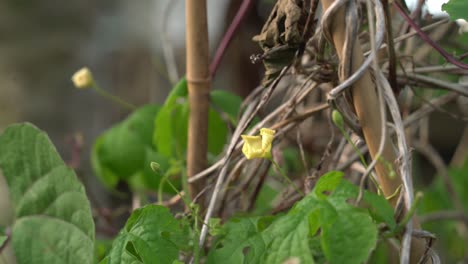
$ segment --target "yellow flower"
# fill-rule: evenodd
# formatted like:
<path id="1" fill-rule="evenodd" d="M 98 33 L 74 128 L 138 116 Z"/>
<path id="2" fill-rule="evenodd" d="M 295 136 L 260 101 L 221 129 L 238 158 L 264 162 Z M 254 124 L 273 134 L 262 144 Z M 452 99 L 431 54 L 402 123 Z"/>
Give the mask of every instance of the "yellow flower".
<path id="1" fill-rule="evenodd" d="M 72 80 L 76 88 L 81 89 L 91 88 L 94 84 L 94 80 L 90 70 L 89 70 L 86 66 L 78 71 L 72 76 Z"/>
<path id="2" fill-rule="evenodd" d="M 260 136 L 254 136 L 242 135 L 244 142 L 243 148 L 242 150 L 247 159 L 260 158 L 269 158 L 271 155 L 271 150 L 272 144 L 274 137 L 275 131 L 267 128 L 261 128 L 260 131 Z"/>

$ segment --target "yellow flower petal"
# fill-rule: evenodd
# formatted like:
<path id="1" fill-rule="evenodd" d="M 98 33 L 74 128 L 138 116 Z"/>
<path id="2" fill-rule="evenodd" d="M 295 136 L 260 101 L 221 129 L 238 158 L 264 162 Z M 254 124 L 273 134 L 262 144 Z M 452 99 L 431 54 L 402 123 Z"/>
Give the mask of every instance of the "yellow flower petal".
<path id="1" fill-rule="evenodd" d="M 273 141 L 275 132 L 277 131 L 266 128 L 263 128 L 261 129 L 260 130 L 260 134 L 262 138 L 262 149 L 264 149 L 264 151 L 269 153 L 271 149 L 271 145 Z"/>
<path id="2" fill-rule="evenodd" d="M 277 132 L 276 131 L 268 128 L 261 128 L 260 131 L 260 133 L 262 136 L 267 134 L 270 135 L 275 136 L 273 135 Z"/>
<path id="3" fill-rule="evenodd" d="M 84 67 L 78 71 L 72 76 L 72 80 L 76 88 L 80 89 L 84 89 L 92 87 L 94 84 L 94 80 L 90 70 L 86 67 Z"/>
<path id="4" fill-rule="evenodd" d="M 261 158 L 263 154 L 262 145 L 262 140 L 260 136 L 252 136 L 242 135 L 243 141 L 244 139 L 244 144 L 242 150 L 247 159 L 257 158 Z"/>
<path id="5" fill-rule="evenodd" d="M 271 150 L 272 144 L 274 137 L 275 131 L 267 128 L 262 128 L 260 131 L 260 136 L 252 136 L 242 135 L 244 142 L 243 148 L 242 150 L 247 159 L 260 158 L 267 158 L 271 157 Z"/>

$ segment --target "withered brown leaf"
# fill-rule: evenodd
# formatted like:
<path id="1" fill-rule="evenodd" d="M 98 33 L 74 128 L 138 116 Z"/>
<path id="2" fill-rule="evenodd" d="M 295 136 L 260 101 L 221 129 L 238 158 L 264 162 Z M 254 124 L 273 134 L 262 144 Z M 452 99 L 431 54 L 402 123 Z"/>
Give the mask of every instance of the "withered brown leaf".
<path id="1" fill-rule="evenodd" d="M 304 44 L 304 38 L 303 33 L 307 18 L 308 11 L 303 0 L 278 0 L 273 9 L 268 19 L 264 25 L 260 34 L 253 37 L 254 42 L 258 42 L 264 53 L 262 57 L 265 69 L 265 76 L 261 83 L 264 87 L 268 86 L 279 74 L 283 67 L 287 66 L 293 60 L 297 50 Z"/>

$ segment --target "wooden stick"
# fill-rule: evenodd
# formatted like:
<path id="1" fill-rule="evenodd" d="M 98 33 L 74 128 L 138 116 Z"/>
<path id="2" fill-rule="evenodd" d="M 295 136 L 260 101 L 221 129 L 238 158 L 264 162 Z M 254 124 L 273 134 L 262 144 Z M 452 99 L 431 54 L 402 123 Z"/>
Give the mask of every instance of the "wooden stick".
<path id="1" fill-rule="evenodd" d="M 187 173 L 188 177 L 195 175 L 205 169 L 207 161 L 207 143 L 209 103 L 210 80 L 209 67 L 209 57 L 206 0 L 191 0 L 186 2 L 186 64 L 187 72 L 186 76 L 188 84 L 190 110 L 189 121 L 187 160 Z M 189 185 L 189 190 L 192 200 L 203 189 L 204 181 L 198 181 Z M 203 205 L 203 198 L 198 204 Z"/>

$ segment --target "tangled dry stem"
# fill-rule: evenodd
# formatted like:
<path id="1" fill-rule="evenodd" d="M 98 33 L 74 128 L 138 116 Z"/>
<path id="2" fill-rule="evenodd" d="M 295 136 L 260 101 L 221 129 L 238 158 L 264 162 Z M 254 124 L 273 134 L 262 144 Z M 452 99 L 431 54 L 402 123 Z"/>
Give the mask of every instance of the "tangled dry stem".
<path id="1" fill-rule="evenodd" d="M 361 152 L 366 153 L 369 146 L 369 140 L 375 142 L 371 152 L 373 159 L 361 179 L 365 178 L 376 165 L 380 184 L 384 184 L 388 177 L 386 169 L 378 168 L 380 156 L 394 162 L 400 180 L 390 184 L 385 192 L 387 196 L 395 192 L 401 183 L 404 187 L 402 193 L 407 211 L 413 205 L 413 192 L 409 149 L 405 134 L 405 128 L 418 126 L 418 121 L 444 105 L 453 101 L 459 94 L 467 96 L 466 86 L 428 77 L 422 74 L 430 72 L 446 72 L 465 73 L 454 66 L 432 66 L 400 69 L 395 72 L 399 86 L 426 87 L 451 90 L 449 94 L 432 100 L 409 115 L 403 120 L 394 94 L 386 76 L 389 71 L 382 62 L 380 52 L 386 45 L 382 42 L 387 31 L 383 6 L 380 1 L 368 1 L 367 8 L 371 36 L 369 42 L 371 49 L 364 61 L 359 62 L 353 51 L 360 42 L 356 37 L 359 27 L 357 8 L 352 1 L 338 0 L 327 4 L 319 27 L 313 29 L 313 33 L 303 57 L 283 68 L 278 77 L 267 88 L 259 87 L 243 102 L 244 108 L 230 142 L 222 157 L 210 167 L 190 178 L 188 182 L 193 183 L 203 179 L 216 182 L 209 196 L 209 202 L 205 216 L 204 223 L 208 222 L 215 212 L 227 212 L 236 208 L 234 201 L 241 199 L 242 192 L 253 186 L 253 190 L 248 199 L 254 200 L 267 177 L 268 166 L 264 166 L 265 162 L 255 163 L 247 163 L 240 151 L 241 147 L 240 135 L 244 133 L 251 135 L 257 133 L 260 127 L 270 127 L 278 130 L 276 143 L 282 141 L 292 129 L 310 120 L 311 116 L 318 115 L 330 107 L 330 102 L 316 101 L 313 105 L 300 110 L 306 99 L 315 91 L 328 92 L 328 99 L 335 100 L 352 88 L 361 85 L 363 79 L 372 77 L 372 86 L 378 99 L 374 102 L 377 128 L 371 135 L 364 133 L 367 145 L 361 148 Z M 411 253 L 411 262 L 415 263 L 424 258 L 436 264 L 438 259 L 433 250 L 426 250 L 424 239 L 419 236 L 413 237 L 415 233 L 422 234 L 417 223 L 413 231 L 413 221 L 409 221 L 402 240 L 401 255 L 401 263 L 409 263 Z M 320 48 L 322 36 L 334 43 L 339 52 L 340 64 L 339 72 L 340 82 L 336 87 L 332 79 L 317 78 L 321 75 L 321 68 L 315 66 L 324 64 L 333 65 L 337 63 L 336 57 L 326 53 Z M 342 156 L 347 142 L 342 141 L 335 149 L 335 154 L 331 156 L 328 168 L 344 170 L 359 159 L 357 155 Z M 289 92 L 288 99 L 275 106 L 275 110 L 265 116 L 253 127 L 246 132 L 247 127 L 271 99 L 274 92 L 279 94 Z M 337 26 L 333 18 L 338 12 L 345 12 L 347 21 L 346 27 L 341 29 L 344 37 L 340 47 L 336 42 Z M 300 197 L 291 194 L 277 207 L 278 211 L 287 208 Z M 388 155 L 391 144 L 389 137 L 396 133 L 397 153 Z M 394 44 L 415 36 L 415 33 L 404 33 L 394 39 Z M 206 223 L 202 228 L 200 239 L 200 247 L 204 246 L 208 230 Z M 424 31 L 428 31 L 448 22 L 443 20 L 420 29 Z M 357 117 L 361 122 L 362 129 L 366 129 L 366 122 L 356 108 Z M 388 125 L 385 110 L 389 108 L 393 123 Z M 303 153 L 303 148 L 300 143 L 302 162 L 306 168 L 307 163 Z M 243 209 L 251 210 L 254 202 L 250 201 Z M 242 188 L 229 188 L 241 181 Z M 312 51 L 322 51 L 319 55 L 308 52 L 310 45 Z M 281 83 L 282 88 L 278 89 L 280 82 L 286 75 L 288 80 Z M 354 100 L 347 103 L 359 103 L 353 90 Z M 336 88 L 327 90 L 330 84 Z M 372 75 L 368 72 L 372 66 Z M 416 242 L 411 244 L 412 237 Z M 301 179 L 305 179 L 310 175 L 306 175 Z M 301 135 L 298 129 L 296 135 Z M 254 180 L 258 175 L 260 180 Z M 416 246 L 418 250 L 413 251 Z"/>

